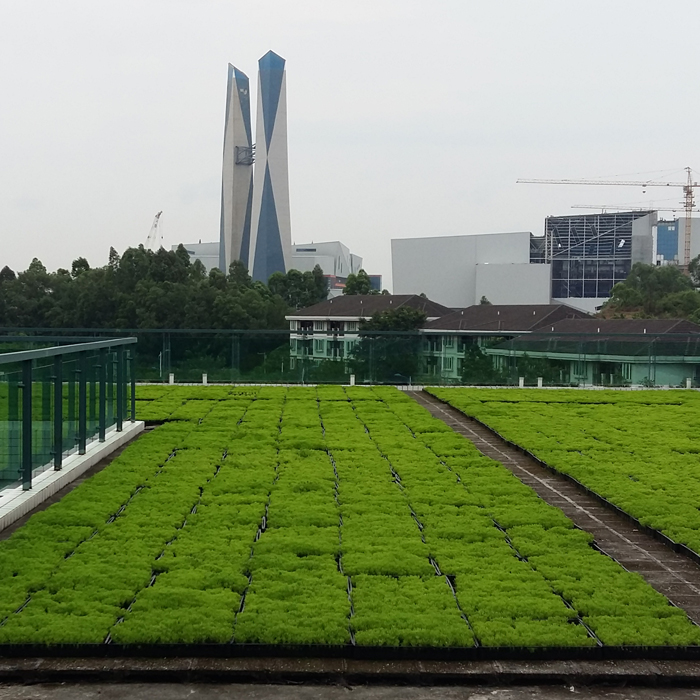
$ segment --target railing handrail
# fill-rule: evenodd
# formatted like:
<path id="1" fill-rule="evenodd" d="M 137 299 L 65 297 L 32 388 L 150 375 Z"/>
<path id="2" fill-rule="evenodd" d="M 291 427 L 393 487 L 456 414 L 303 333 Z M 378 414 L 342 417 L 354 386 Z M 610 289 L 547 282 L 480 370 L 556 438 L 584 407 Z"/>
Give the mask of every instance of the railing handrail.
<path id="1" fill-rule="evenodd" d="M 0 365 L 26 361 L 27 360 L 40 359 L 62 355 L 81 353 L 86 351 L 97 350 L 110 347 L 137 344 L 137 338 L 130 337 L 126 338 L 117 338 L 100 341 L 80 343 L 71 345 L 57 346 L 0 354 Z"/>
<path id="2" fill-rule="evenodd" d="M 605 338 L 678 339 L 700 339 L 700 333 L 691 331 L 687 332 L 661 331 L 643 333 L 623 332 L 543 331 L 539 328 L 532 331 L 520 331 L 500 329 L 430 329 L 424 328 L 402 331 L 387 331 L 360 329 L 349 331 L 336 331 L 325 329 L 320 331 L 293 329 L 231 329 L 193 328 L 187 329 L 159 328 L 129 329 L 107 328 L 64 328 L 0 327 L 0 342 L 30 342 L 34 339 L 39 340 L 77 340 L 83 337 L 87 338 L 102 337 L 109 333 L 193 335 L 303 335 L 307 337 L 337 335 L 354 336 L 358 339 L 362 336 L 441 336 L 450 335 L 462 337 L 469 337 L 474 335 L 533 339 L 540 340 L 553 337 L 597 339 Z M 16 334 L 25 332 L 51 335 L 2 336 L 11 332 Z M 84 336 L 60 336 L 56 333 L 65 332 L 92 334 Z"/>

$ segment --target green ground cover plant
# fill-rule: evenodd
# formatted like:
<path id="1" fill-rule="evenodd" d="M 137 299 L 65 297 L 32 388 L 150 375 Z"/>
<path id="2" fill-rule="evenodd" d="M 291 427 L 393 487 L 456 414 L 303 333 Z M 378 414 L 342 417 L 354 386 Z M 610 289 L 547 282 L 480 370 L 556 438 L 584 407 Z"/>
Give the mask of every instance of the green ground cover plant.
<path id="1" fill-rule="evenodd" d="M 395 388 L 339 387 L 246 387 L 146 387 L 141 403 L 178 402 L 165 421 L 130 446 L 110 465 L 0 543 L 0 643 L 188 644 L 225 643 L 459 647 L 494 646 L 692 645 L 700 643 L 699 629 L 646 583 L 591 547 L 591 538 L 512 475 Z"/>
<path id="2" fill-rule="evenodd" d="M 630 573 L 589 546 L 591 537 L 580 531 L 557 509 L 547 505 L 530 489 L 499 464 L 480 455 L 473 445 L 445 427 L 405 395 L 375 388 L 384 402 L 358 405 L 357 412 L 365 420 L 375 441 L 391 462 L 421 523 L 432 555 L 442 571 L 455 576 L 457 598 L 477 637 L 484 645 L 525 646 L 543 644 L 557 646 L 589 644 L 586 627 L 605 644 L 697 644 L 698 631 L 681 612 L 648 585 L 640 576 Z M 397 438 L 401 423 L 434 454 L 434 461 L 402 449 Z M 430 420 L 438 427 L 436 434 L 430 432 Z"/>
<path id="3" fill-rule="evenodd" d="M 696 439 L 700 426 L 700 397 L 697 392 L 679 390 L 673 391 L 495 390 L 445 389 L 435 388 L 431 393 L 488 425 L 506 438 L 528 450 L 552 467 L 573 477 L 646 525 L 700 553 L 700 445 Z"/>

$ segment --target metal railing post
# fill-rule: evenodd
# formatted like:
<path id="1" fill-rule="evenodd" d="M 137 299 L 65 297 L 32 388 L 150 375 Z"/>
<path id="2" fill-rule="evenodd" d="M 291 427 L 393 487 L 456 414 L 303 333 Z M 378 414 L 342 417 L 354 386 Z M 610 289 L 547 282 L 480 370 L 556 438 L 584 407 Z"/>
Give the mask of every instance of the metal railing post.
<path id="1" fill-rule="evenodd" d="M 22 361 L 22 458 L 21 462 L 22 466 L 22 474 L 23 490 L 28 490 L 32 488 L 32 445 L 33 441 L 32 410 L 32 359 Z"/>
<path id="2" fill-rule="evenodd" d="M 123 430 L 124 408 L 124 367 L 123 356 L 124 356 L 122 347 L 117 347 L 117 371 L 116 422 L 116 429 L 119 433 Z"/>
<path id="3" fill-rule="evenodd" d="M 113 350 L 110 348 L 107 355 L 107 402 L 109 406 L 110 417 L 113 421 L 115 418 L 115 409 L 114 402 L 115 398 L 114 393 L 114 365 Z"/>
<path id="4" fill-rule="evenodd" d="M 99 376 L 99 441 L 104 442 L 106 438 L 106 408 L 107 360 L 107 348 L 100 349 Z"/>
<path id="5" fill-rule="evenodd" d="M 99 370 L 99 364 L 95 364 L 92 358 L 88 358 L 86 365 L 89 369 L 89 433 L 92 438 L 95 434 L 95 425 L 99 420 L 99 409 L 97 393 L 98 385 L 98 378 L 95 369 Z"/>
<path id="6" fill-rule="evenodd" d="M 63 359 L 61 355 L 54 356 L 53 386 L 54 392 L 53 438 L 54 466 L 54 470 L 61 470 L 62 466 L 63 442 L 63 381 L 62 377 Z"/>
<path id="7" fill-rule="evenodd" d="M 86 375 L 87 353 L 84 352 L 79 354 L 79 369 L 78 412 L 79 416 L 78 427 L 78 448 L 79 454 L 83 455 L 86 451 L 87 435 L 87 379 Z"/>
<path id="8" fill-rule="evenodd" d="M 136 371 L 135 350 L 131 349 L 129 352 L 130 368 L 131 399 L 130 421 L 133 423 L 136 419 Z"/>
<path id="9" fill-rule="evenodd" d="M 76 427 L 75 421 L 76 417 L 75 405 L 76 381 L 78 377 L 79 369 L 75 364 L 71 376 L 68 382 L 68 411 L 70 436 L 73 444 L 77 444 Z"/>

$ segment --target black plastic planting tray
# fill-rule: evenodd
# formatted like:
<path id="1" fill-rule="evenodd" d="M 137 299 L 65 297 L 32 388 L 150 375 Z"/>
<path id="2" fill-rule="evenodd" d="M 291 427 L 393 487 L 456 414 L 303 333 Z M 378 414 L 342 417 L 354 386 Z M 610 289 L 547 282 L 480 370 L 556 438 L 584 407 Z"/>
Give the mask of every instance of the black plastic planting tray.
<path id="1" fill-rule="evenodd" d="M 477 418 L 468 414 L 436 396 L 430 393 L 430 396 L 482 426 L 514 449 L 527 456 L 552 473 L 562 477 L 575 485 L 604 506 L 635 525 L 640 530 L 666 545 L 674 551 L 687 557 L 700 565 L 700 554 L 686 546 L 673 540 L 658 530 L 643 524 L 637 519 L 617 506 L 607 499 L 589 488 L 572 476 L 554 468 L 526 449 L 506 438 L 490 426 Z"/>
<path id="2" fill-rule="evenodd" d="M 646 647 L 630 646 L 577 647 L 536 647 L 532 648 L 514 647 L 386 647 L 345 645 L 337 646 L 233 644 L 142 644 L 120 645 L 116 644 L 14 645 L 0 645 L 0 658 L 81 658 L 134 658 L 182 658 L 193 657 L 216 658 L 337 658 L 367 660 L 496 661 L 566 661 L 661 660 L 700 661 L 700 646 L 673 647 L 663 646 Z"/>

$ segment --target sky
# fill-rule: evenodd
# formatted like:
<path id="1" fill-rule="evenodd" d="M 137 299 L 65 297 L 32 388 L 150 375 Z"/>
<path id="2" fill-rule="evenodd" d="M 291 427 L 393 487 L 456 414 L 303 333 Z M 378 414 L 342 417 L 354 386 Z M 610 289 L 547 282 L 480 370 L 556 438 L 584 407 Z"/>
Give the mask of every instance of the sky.
<path id="1" fill-rule="evenodd" d="M 542 233 L 545 216 L 583 213 L 573 205 L 679 206 L 681 189 L 516 184 L 517 178 L 609 178 L 683 180 L 685 166 L 700 168 L 697 133 L 700 93 L 696 88 L 700 2 L 690 0 L 323 0 L 0 0 L 0 265 L 22 271 L 36 256 L 52 271 L 83 255 L 93 266 L 106 264 L 110 245 L 119 250 L 145 242 L 155 213 L 162 210 L 163 245 L 218 240 L 227 65 L 230 61 L 256 81 L 257 60 L 271 48 L 287 60 L 288 129 L 292 238 L 296 243 L 339 239 L 364 259 L 364 267 L 391 288 L 390 240 L 396 238 L 526 230 Z"/>

